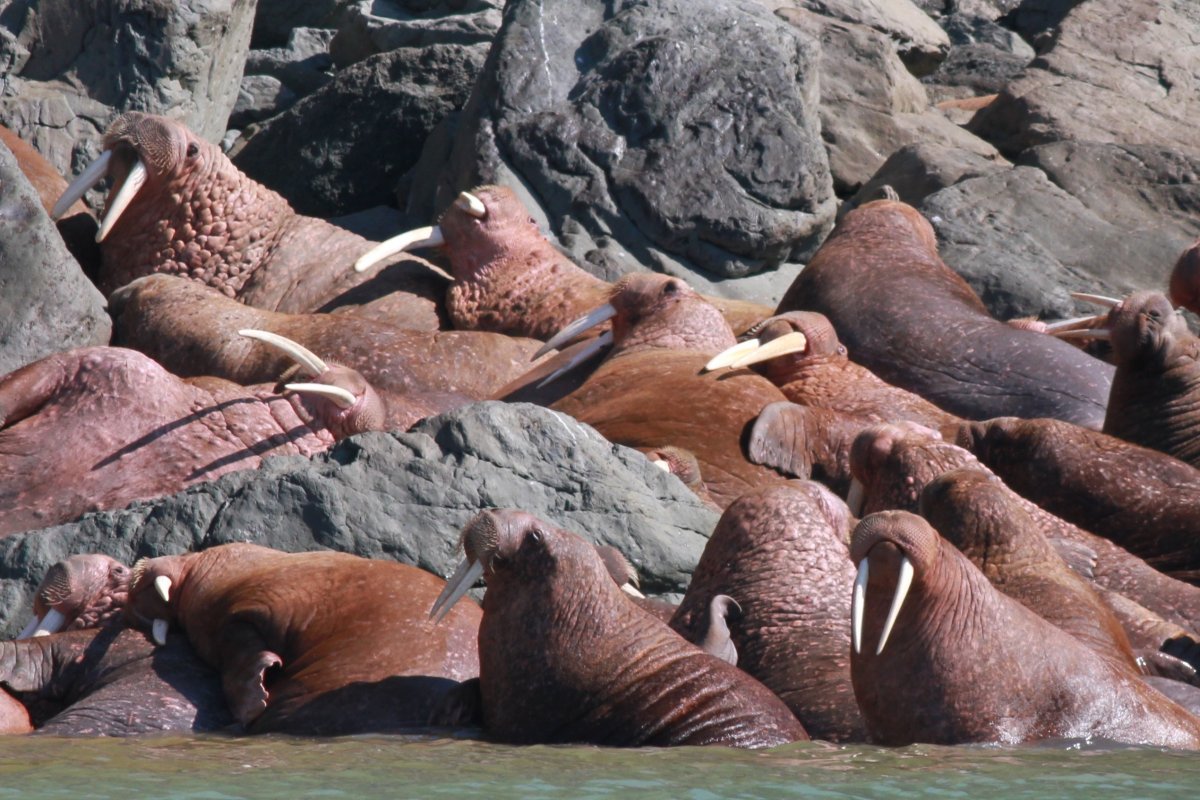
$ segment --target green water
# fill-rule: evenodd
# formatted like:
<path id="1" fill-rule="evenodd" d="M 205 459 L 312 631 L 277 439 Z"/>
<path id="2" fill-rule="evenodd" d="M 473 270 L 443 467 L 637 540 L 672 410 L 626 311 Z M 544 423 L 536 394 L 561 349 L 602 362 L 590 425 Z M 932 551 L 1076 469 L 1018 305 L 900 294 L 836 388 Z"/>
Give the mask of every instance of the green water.
<path id="1" fill-rule="evenodd" d="M 716 798 L 1073 798 L 1177 798 L 1190 795 L 1200 783 L 1200 754 L 1117 747 L 1042 746 L 1021 748 L 916 746 L 900 749 L 803 744 L 756 752 L 714 748 L 621 750 L 586 747 L 508 747 L 467 740 L 439 740 L 374 737 L 335 739 L 177 737 L 128 740 L 6 738 L 0 758 L 0 798 L 162 798 L 203 800 L 297 798 L 649 798 L 701 800 Z"/>

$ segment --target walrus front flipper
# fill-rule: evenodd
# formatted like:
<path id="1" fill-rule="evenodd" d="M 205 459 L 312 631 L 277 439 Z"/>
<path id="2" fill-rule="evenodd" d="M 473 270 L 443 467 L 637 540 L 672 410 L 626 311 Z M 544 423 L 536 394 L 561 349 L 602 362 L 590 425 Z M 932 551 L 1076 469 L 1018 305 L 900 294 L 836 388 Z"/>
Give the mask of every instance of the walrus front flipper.
<path id="1" fill-rule="evenodd" d="M 28 417 L 32 416 L 58 392 L 68 378 L 63 360 L 57 354 L 19 368 L 0 379 L 0 429 L 10 426 Z"/>
<path id="2" fill-rule="evenodd" d="M 476 677 L 460 682 L 456 687 L 445 693 L 441 699 L 431 711 L 427 724 L 431 727 L 447 727 L 451 728 L 472 727 L 483 727 L 482 702 L 480 687 L 480 679 Z"/>
<path id="3" fill-rule="evenodd" d="M 812 466 L 809 455 L 805 420 L 806 408 L 790 402 L 782 401 L 765 406 L 751 427 L 747 453 L 751 462 L 770 467 L 797 478 L 806 479 L 811 478 Z"/>
<path id="4" fill-rule="evenodd" d="M 222 671 L 223 688 L 230 711 L 243 727 L 248 728 L 266 709 L 270 699 L 268 684 L 271 680 L 270 671 L 283 666 L 283 660 L 279 655 L 262 647 L 262 641 L 252 627 L 236 624 L 225 632 L 223 648 L 229 656 L 225 661 Z"/>
<path id="5" fill-rule="evenodd" d="M 720 594 L 713 597 L 709 605 L 709 622 L 708 629 L 703 640 L 699 645 L 702 649 L 734 666 L 738 664 L 738 652 L 732 640 L 727 622 L 731 615 L 736 619 L 741 616 L 741 607 L 731 596 Z"/>
<path id="6" fill-rule="evenodd" d="M 1063 560 L 1075 573 L 1089 580 L 1095 580 L 1095 570 L 1099 557 L 1095 550 L 1086 543 L 1061 537 L 1052 537 L 1048 540 Z"/>

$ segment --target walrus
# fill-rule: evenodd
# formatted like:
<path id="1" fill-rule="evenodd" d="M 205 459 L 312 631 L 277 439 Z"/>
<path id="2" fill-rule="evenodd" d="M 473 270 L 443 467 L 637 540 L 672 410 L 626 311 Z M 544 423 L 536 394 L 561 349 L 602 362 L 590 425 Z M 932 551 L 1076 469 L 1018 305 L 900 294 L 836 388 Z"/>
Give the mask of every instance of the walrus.
<path id="1" fill-rule="evenodd" d="M 766 747 L 808 738 L 800 722 L 770 690 L 733 666 L 685 641 L 664 623 L 631 603 L 611 579 L 593 546 L 580 537 L 517 510 L 493 509 L 480 512 L 462 529 L 461 544 L 466 555 L 432 610 L 434 614 L 447 613 L 481 574 L 487 583 L 479 632 L 479 690 L 486 734 L 510 744 L 579 742 L 618 746 L 725 745 L 743 747 Z"/>
<path id="2" fill-rule="evenodd" d="M 1010 744 L 1053 738 L 1098 738 L 1127 743 L 1186 749 L 1200 749 L 1200 720 L 1148 685 L 1133 670 L 1101 658 L 1081 642 L 991 586 L 986 577 L 922 518 L 901 510 L 872 514 L 858 523 L 850 543 L 851 559 L 860 566 L 854 589 L 851 672 L 854 688 L 871 739 L 880 744 L 996 742 Z"/>
<path id="3" fill-rule="evenodd" d="M 1174 267 L 1169 279 L 1168 292 L 1172 304 L 1185 308 L 1194 313 L 1200 313 L 1200 237 L 1182 252 Z"/>
<path id="4" fill-rule="evenodd" d="M 850 357 L 887 382 L 920 395 L 946 411 L 973 420 L 1000 416 L 1055 417 L 1096 429 L 1102 427 L 1113 368 L 1052 337 L 1017 329 L 992 318 L 970 286 L 939 259 L 933 228 L 916 209 L 901 202 L 880 199 L 855 208 L 842 219 L 780 301 L 777 313 L 798 310 L 818 311 L 830 319 Z"/>
<path id="5" fill-rule="evenodd" d="M 131 573 L 126 565 L 105 554 L 92 553 L 72 555 L 50 566 L 34 592 L 32 619 L 18 635 L 19 639 L 52 634 L 64 630 L 99 627 L 120 616 L 126 604 Z"/>

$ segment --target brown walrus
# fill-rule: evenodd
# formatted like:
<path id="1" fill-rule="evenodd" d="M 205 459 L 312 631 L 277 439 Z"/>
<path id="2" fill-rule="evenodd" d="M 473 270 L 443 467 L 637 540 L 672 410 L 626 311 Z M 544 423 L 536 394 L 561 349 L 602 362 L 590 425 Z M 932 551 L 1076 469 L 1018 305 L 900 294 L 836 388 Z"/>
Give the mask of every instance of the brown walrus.
<path id="1" fill-rule="evenodd" d="M 515 743 L 588 742 L 601 745 L 652 746 L 719 744 L 742 747 L 765 747 L 808 738 L 803 728 L 781 700 L 759 682 L 724 661 L 686 642 L 664 623 L 631 603 L 611 579 L 595 548 L 580 537 L 516 510 L 487 510 L 474 517 L 462 530 L 464 559 L 433 612 L 444 614 L 481 573 L 488 581 L 479 633 L 480 695 L 486 732 L 498 740 Z"/>
<path id="2" fill-rule="evenodd" d="M 1169 296 L 1172 304 L 1183 307 L 1195 313 L 1200 313 L 1200 237 L 1181 253 L 1172 271 L 1169 281 Z"/>
<path id="3" fill-rule="evenodd" d="M 127 566 L 107 555 L 94 553 L 73 555 L 50 566 L 35 590 L 31 620 L 16 638 L 24 638 L 51 634 L 63 630 L 98 627 L 121 615 L 126 604 L 131 573 Z"/>

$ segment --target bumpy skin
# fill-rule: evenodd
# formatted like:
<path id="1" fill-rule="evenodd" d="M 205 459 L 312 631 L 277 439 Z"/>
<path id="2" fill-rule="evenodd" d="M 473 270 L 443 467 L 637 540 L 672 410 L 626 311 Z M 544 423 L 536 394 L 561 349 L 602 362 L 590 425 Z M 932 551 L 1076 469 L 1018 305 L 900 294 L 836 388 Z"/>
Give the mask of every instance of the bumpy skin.
<path id="1" fill-rule="evenodd" d="M 98 627 L 116 618 L 123 610 L 127 600 L 131 572 L 127 566 L 104 554 L 76 554 L 56 563 L 50 567 L 34 592 L 33 613 L 40 621 L 52 609 L 63 615 L 64 621 L 61 630 Z"/>
<path id="2" fill-rule="evenodd" d="M 162 496 L 239 469 L 255 468 L 270 455 L 311 455 L 329 448 L 337 438 L 382 425 L 382 411 L 353 407 L 344 413 L 327 401 L 273 393 L 269 386 L 245 388 L 219 379 L 180 380 L 140 353 L 120 348 L 82 348 L 52 355 L 0 378 L 0 509 L 0 534 L 44 527 L 73 519 L 88 511 L 122 507 L 134 500 Z"/>
<path id="3" fill-rule="evenodd" d="M 1192 749 L 1200 748 L 1200 721 L 1142 681 L 1135 671 L 1102 659 L 1082 643 L 991 586 L 983 574 L 921 518 L 906 512 L 884 512 L 862 519 L 851 538 L 851 556 L 856 563 L 869 557 L 870 577 L 866 591 L 862 651 L 851 655 L 852 682 L 872 740 L 882 744 L 996 742 L 1009 744 L 1052 738 L 1100 738 L 1124 742 Z M 914 569 L 914 580 L 882 654 L 874 654 L 893 595 L 901 555 L 908 558 Z"/>
<path id="4" fill-rule="evenodd" d="M 455 281 L 446 295 L 446 311 L 457 328 L 492 331 L 547 340 L 576 318 L 607 302 L 613 286 L 578 267 L 542 235 L 526 208 L 509 188 L 492 185 L 471 190 L 487 209 L 485 216 L 478 219 L 452 203 L 438 222 L 446 241 L 444 248 Z M 722 311 L 735 331 L 741 332 L 771 312 L 769 308 L 758 304 L 709 296 L 708 300 Z"/>
<path id="5" fill-rule="evenodd" d="M 940 260 L 932 227 L 913 207 L 882 199 L 862 206 L 847 214 L 785 294 L 777 311 L 807 310 L 822 312 L 833 324 L 852 358 L 887 382 L 916 393 L 945 410 L 972 420 L 1006 415 L 1061 418 L 1097 429 L 1101 428 L 1113 368 L 1052 337 L 1014 328 L 992 318 L 969 286 Z"/>
<path id="6" fill-rule="evenodd" d="M 1056 515 L 1098 535 L 1105 536 L 1169 575 L 1195 583 L 1200 581 L 1200 542 L 1195 535 L 1200 528 L 1200 471 L 1169 456 L 1102 434 L 1050 420 L 999 419 L 963 427 L 958 441 L 1017 492 Z"/>
<path id="7" fill-rule="evenodd" d="M 1133 650 L 1120 622 L 1087 580 L 1070 569 L 1019 503 L 997 477 L 969 468 L 946 472 L 924 488 L 920 503 L 921 513 L 945 540 L 957 547 L 998 590 L 1015 599 L 1051 623 L 1076 637 L 1102 658 L 1128 668 L 1137 668 Z"/>
<path id="8" fill-rule="evenodd" d="M 407 320 L 411 327 L 438 328 L 438 299 L 446 284 L 419 259 L 408 257 L 403 263 L 358 275 L 352 268 L 353 258 L 371 246 L 368 240 L 318 219 L 297 215 L 281 196 L 243 175 L 216 146 L 201 139 L 175 120 L 130 111 L 114 120 L 105 136 L 105 148 L 114 152 L 110 174 L 116 174 L 111 199 L 138 156 L 148 170 L 148 179 L 102 244 L 103 270 L 97 285 L 106 294 L 140 276 L 155 273 L 177 274 L 198 280 L 248 304 L 282 312 L 309 312 L 337 305 L 339 296 L 367 281 L 375 281 L 374 297 L 388 293 L 397 319 Z"/>
<path id="9" fill-rule="evenodd" d="M 960 418 L 942 410 L 920 396 L 885 382 L 868 369 L 849 359 L 845 346 L 840 343 L 829 319 L 817 312 L 794 311 L 770 317 L 756 331 L 757 338 L 763 344 L 793 332 L 803 333 L 808 341 L 804 352 L 779 357 L 754 365 L 754 369 L 777 385 L 787 398 L 797 404 L 825 408 L 877 422 L 911 421 L 934 428 L 959 424 Z"/>
<path id="10" fill-rule="evenodd" d="M 475 677 L 480 669 L 475 643 L 481 611 L 471 600 L 461 604 L 440 625 L 429 620 L 429 610 L 446 582 L 413 566 L 331 552 L 289 554 L 249 544 L 230 544 L 193 554 L 155 558 L 135 565 L 135 581 L 130 593 L 130 614 L 143 625 L 158 617 L 182 628 L 201 658 L 219 671 L 231 712 L 248 732 L 329 735 L 393 731 L 423 727 L 460 682 Z M 171 577 L 170 602 L 164 604 L 152 585 L 159 575 Z"/>
<path id="11" fill-rule="evenodd" d="M 587 742 L 621 747 L 717 744 L 759 748 L 807 738 L 803 728 L 783 703 L 764 686 L 732 666 L 684 641 L 662 622 L 631 603 L 610 578 L 594 547 L 583 539 L 517 510 L 488 510 L 476 516 L 463 530 L 463 547 L 469 560 L 482 562 L 487 585 L 479 634 L 480 688 L 487 734 L 500 740 L 515 743 Z"/>
<path id="12" fill-rule="evenodd" d="M 474 400 L 488 399 L 492 393 L 530 368 L 532 355 L 541 344 L 535 340 L 474 331 L 418 331 L 348 314 L 283 314 L 245 306 L 195 282 L 173 276 L 157 275 L 142 278 L 110 295 L 109 306 L 114 318 L 114 344 L 139 349 L 179 376 L 213 375 L 244 384 L 274 381 L 291 363 L 278 351 L 238 335 L 239 329 L 250 328 L 275 332 L 297 342 L 328 361 L 355 368 L 386 398 L 389 411 L 411 405 L 413 415 L 428 416 Z"/>
<path id="13" fill-rule="evenodd" d="M 1183 252 L 1174 267 L 1169 280 L 1169 296 L 1172 304 L 1186 308 L 1194 313 L 1200 313 L 1200 239 L 1198 239 Z"/>
<path id="14" fill-rule="evenodd" d="M 848 558 L 849 514 L 843 502 L 818 483 L 796 481 L 784 486 L 748 493 L 731 504 L 718 523 L 693 574 L 692 580 L 671 625 L 690 641 L 699 642 L 708 630 L 709 602 L 717 594 L 731 595 L 741 607 L 741 615 L 729 626 L 738 654 L 738 667 L 760 680 L 786 702 L 813 738 L 840 741 L 865 741 L 865 731 L 850 681 L 850 599 L 855 571 Z"/>
<path id="15" fill-rule="evenodd" d="M 719 312 L 678 279 L 640 273 L 623 277 L 610 301 L 618 311 L 613 320 L 614 348 L 606 360 L 574 391 L 551 406 L 591 425 L 612 442 L 645 450 L 673 445 L 691 452 L 699 463 L 700 475 L 713 501 L 722 509 L 746 491 L 784 481 L 775 471 L 749 462 L 741 444 L 752 422 L 767 404 L 785 399 L 770 382 L 747 370 L 701 374 L 704 364 L 715 354 L 736 342 Z"/>
<path id="16" fill-rule="evenodd" d="M 1196 467 L 1200 467 L 1200 340 L 1190 332 L 1182 315 L 1177 313 L 1165 296 L 1156 292 L 1137 292 L 1126 298 L 1109 312 L 1107 320 L 1113 357 L 1116 367 L 1103 431 L 1124 440 L 1169 454 Z"/>
<path id="17" fill-rule="evenodd" d="M 98 628 L 74 630 L 38 638 L 0 643 L 0 681 L 28 706 L 40 734 L 124 736 L 157 732 L 213 731 L 228 727 L 233 721 L 225 705 L 218 674 L 200 660 L 182 635 L 169 635 L 166 645 L 157 648 L 142 632 L 117 624 Z"/>

